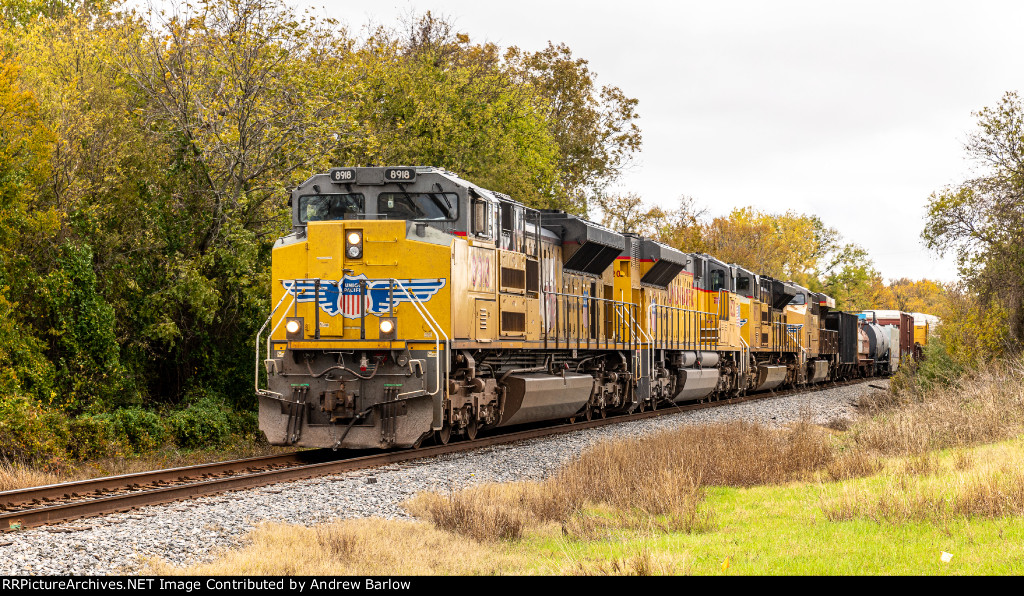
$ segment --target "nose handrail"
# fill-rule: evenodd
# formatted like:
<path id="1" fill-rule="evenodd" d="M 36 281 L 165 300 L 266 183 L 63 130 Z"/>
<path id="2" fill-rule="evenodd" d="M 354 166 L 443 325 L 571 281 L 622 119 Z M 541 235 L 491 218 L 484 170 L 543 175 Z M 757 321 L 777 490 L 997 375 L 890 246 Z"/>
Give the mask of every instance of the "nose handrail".
<path id="1" fill-rule="evenodd" d="M 257 334 L 255 341 L 255 375 L 254 386 L 257 394 L 266 394 L 280 396 L 280 394 L 265 389 L 261 390 L 259 386 L 260 343 L 260 337 L 267 326 L 271 322 L 274 315 L 288 296 L 292 295 L 292 301 L 286 309 L 291 307 L 297 298 L 297 294 L 286 292 L 271 312 Z M 270 332 L 267 337 L 267 353 L 269 358 L 270 352 L 270 344 L 271 338 L 284 319 L 284 316 Z"/>
<path id="2" fill-rule="evenodd" d="M 433 396 L 441 390 L 441 381 L 440 377 L 441 365 L 440 339 L 443 335 L 446 348 L 444 360 L 444 376 L 445 388 L 448 384 L 450 369 L 450 339 L 425 306 L 415 294 L 407 289 L 399 280 L 392 278 L 390 281 L 402 289 L 406 294 L 420 315 L 429 326 L 434 334 L 435 344 L 435 358 L 436 362 L 435 373 L 436 382 L 434 391 L 427 394 Z"/>

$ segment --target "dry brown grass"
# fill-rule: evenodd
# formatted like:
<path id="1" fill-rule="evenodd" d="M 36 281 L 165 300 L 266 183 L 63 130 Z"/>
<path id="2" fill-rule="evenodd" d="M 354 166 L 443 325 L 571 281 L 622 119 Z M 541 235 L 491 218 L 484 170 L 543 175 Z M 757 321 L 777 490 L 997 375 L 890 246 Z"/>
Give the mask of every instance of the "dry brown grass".
<path id="1" fill-rule="evenodd" d="M 598 444 L 566 467 L 556 478 L 584 495 L 601 496 L 620 506 L 637 506 L 649 512 L 663 511 L 661 503 L 666 500 L 670 503 L 681 486 L 748 486 L 786 482 L 800 479 L 831 462 L 834 456 L 828 431 L 803 421 L 788 429 L 776 430 L 747 422 L 733 422 L 725 424 L 683 427 L 640 438 Z M 666 474 L 673 477 L 672 484 L 665 488 Z"/>
<path id="2" fill-rule="evenodd" d="M 914 383 L 901 382 L 893 393 L 875 392 L 860 400 L 863 415 L 847 432 L 845 457 L 881 460 L 880 455 L 896 457 L 881 476 L 883 490 L 872 489 L 844 484 L 836 491 L 824 490 L 821 506 L 829 520 L 864 518 L 894 522 L 910 520 L 939 522 L 972 517 L 996 517 L 1024 512 L 1024 462 L 982 446 L 982 453 L 995 454 L 983 460 L 965 449 L 1020 436 L 1024 429 L 1024 355 L 1001 362 L 993 362 L 961 377 L 948 386 L 935 385 L 926 391 Z M 831 473 L 834 481 L 868 474 Z M 956 447 L 956 453 L 940 458 L 938 450 Z"/>
<path id="3" fill-rule="evenodd" d="M 926 521 L 945 523 L 951 520 L 976 517 L 991 518 L 1024 514 L 1024 459 L 1019 450 L 1002 446 L 984 449 L 984 460 L 980 461 L 969 454 L 954 454 L 941 459 L 934 454 L 914 455 L 894 464 L 881 476 L 882 490 L 864 485 L 842 484 L 834 490 L 822 491 L 821 508 L 829 520 L 840 521 L 862 518 L 899 523 L 907 521 Z"/>
<path id="4" fill-rule="evenodd" d="M 993 365 L 962 379 L 950 387 L 919 394 L 905 388 L 894 393 L 878 391 L 861 400 L 863 416 L 853 422 L 836 419 L 823 428 L 804 421 L 781 431 L 745 422 L 703 426 L 688 426 L 644 437 L 598 443 L 545 482 L 471 488 L 445 495 L 434 494 L 418 497 L 409 510 L 443 528 L 480 540 L 516 540 L 529 528 L 553 522 L 561 524 L 562 533 L 586 539 L 607 537 L 623 529 L 699 532 L 713 528 L 712 513 L 702 506 L 706 486 L 755 486 L 800 481 L 844 481 L 885 472 L 885 456 L 905 456 L 890 474 L 898 496 L 885 496 L 866 510 L 858 503 L 835 498 L 826 506 L 837 519 L 851 514 L 893 518 L 939 507 L 941 498 L 954 503 L 948 511 L 1005 511 L 1013 508 L 1015 481 L 978 479 L 943 497 L 908 495 L 906 486 L 921 484 L 911 478 L 930 477 L 942 472 L 933 449 L 977 444 L 1011 437 L 1024 430 L 1024 359 Z M 952 466 L 964 472 L 972 467 L 971 457 L 962 454 Z"/>
<path id="5" fill-rule="evenodd" d="M 1009 476 L 993 475 L 975 476 L 952 486 L 926 487 L 895 482 L 887 488 L 883 496 L 875 498 L 866 497 L 867 492 L 849 491 L 823 501 L 821 509 L 830 521 L 841 521 L 863 518 L 900 523 L 907 521 L 927 521 L 943 523 L 955 518 L 970 518 L 975 517 L 992 518 L 1024 514 L 1024 474 L 1017 473 Z"/>
<path id="6" fill-rule="evenodd" d="M 0 492 L 30 487 L 41 486 L 57 483 L 61 481 L 61 476 L 27 467 L 20 464 L 0 461 Z"/>
<path id="7" fill-rule="evenodd" d="M 702 532 L 713 528 L 713 514 L 703 506 L 706 485 L 750 486 L 804 479 L 836 460 L 828 431 L 804 422 L 785 430 L 774 430 L 758 425 L 740 422 L 721 425 L 684 427 L 645 437 L 597 443 L 546 481 L 470 487 L 456 492 L 420 494 L 405 505 L 413 515 L 432 521 L 436 526 L 480 541 L 517 540 L 526 530 L 552 523 L 559 524 L 563 534 L 585 539 L 603 538 L 623 529 L 651 532 Z M 877 469 L 867 462 L 847 457 L 839 474 L 848 477 Z"/>
<path id="8" fill-rule="evenodd" d="M 527 507 L 516 507 L 513 503 L 517 498 L 501 485 L 484 485 L 465 490 L 442 495 L 435 493 L 423 493 L 414 499 L 415 505 L 410 505 L 410 509 L 429 519 L 437 528 L 473 538 L 478 541 L 501 540 L 517 540 L 521 538 L 524 529 L 531 520 L 530 511 Z M 529 484 L 518 487 L 529 491 Z"/>
<path id="9" fill-rule="evenodd" d="M 872 475 L 884 469 L 884 461 L 879 457 L 861 450 L 844 450 L 834 457 L 825 467 L 825 471 L 829 480 L 838 481 Z"/>
<path id="10" fill-rule="evenodd" d="M 902 390 L 891 393 L 875 392 L 861 400 L 861 408 L 868 415 L 850 430 L 856 448 L 887 454 L 923 453 L 929 450 L 983 444 L 1011 438 L 1024 432 L 1024 355 L 1005 361 L 991 363 L 962 377 L 946 387 L 938 386 L 926 391 L 913 384 L 906 384 Z"/>
<path id="11" fill-rule="evenodd" d="M 522 561 L 515 561 L 515 555 L 493 545 L 464 539 L 454 539 L 453 535 L 422 523 L 379 519 L 360 519 L 339 521 L 311 528 L 282 524 L 265 524 L 250 534 L 248 544 L 240 549 L 226 552 L 212 562 L 179 567 L 157 560 L 148 561 L 142 573 L 164 575 L 298 575 L 333 576 L 428 575 L 443 574 L 460 575 L 501 574 L 503 570 L 522 567 Z"/>
<path id="12" fill-rule="evenodd" d="M 851 420 L 845 416 L 837 416 L 830 419 L 824 426 L 826 428 L 838 431 L 848 431 L 851 425 Z"/>
<path id="13" fill-rule="evenodd" d="M 650 549 L 644 548 L 627 557 L 607 559 L 575 559 L 561 570 L 561 574 L 566 575 L 591 576 L 644 576 L 667 575 L 687 575 L 691 572 L 688 560 L 680 560 L 662 553 L 652 553 Z"/>

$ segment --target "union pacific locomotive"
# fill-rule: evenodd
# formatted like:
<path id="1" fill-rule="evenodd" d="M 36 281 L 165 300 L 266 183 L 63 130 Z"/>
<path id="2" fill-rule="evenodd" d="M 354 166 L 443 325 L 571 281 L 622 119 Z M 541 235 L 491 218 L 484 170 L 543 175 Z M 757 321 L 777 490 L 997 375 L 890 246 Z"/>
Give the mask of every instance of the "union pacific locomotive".
<path id="1" fill-rule="evenodd" d="M 435 167 L 335 168 L 310 178 L 292 192 L 292 233 L 275 242 L 272 269 L 272 312 L 256 340 L 260 427 L 272 444 L 348 448 L 415 447 L 428 438 L 445 444 L 455 435 L 473 439 L 482 430 L 556 419 L 574 419 L 650 409 L 690 400 L 720 399 L 750 392 L 888 372 L 891 365 L 863 330 L 868 322 L 835 310 L 832 298 L 701 254 L 687 254 L 636 234 L 621 234 L 565 212 L 534 209 Z M 260 387 L 259 360 L 267 372 L 266 389 Z"/>

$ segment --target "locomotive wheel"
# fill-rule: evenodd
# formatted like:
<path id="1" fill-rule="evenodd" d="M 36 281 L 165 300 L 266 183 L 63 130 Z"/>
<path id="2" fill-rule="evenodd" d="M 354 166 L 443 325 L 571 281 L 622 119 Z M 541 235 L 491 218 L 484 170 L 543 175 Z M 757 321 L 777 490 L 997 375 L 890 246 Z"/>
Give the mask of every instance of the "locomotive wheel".
<path id="1" fill-rule="evenodd" d="M 447 445 L 450 441 L 452 430 L 450 424 L 447 422 L 445 422 L 441 430 L 437 431 L 435 437 L 437 444 L 442 445 Z"/>
<path id="2" fill-rule="evenodd" d="M 465 431 L 467 439 L 471 441 L 477 437 L 478 428 L 478 424 L 475 418 L 472 418 L 469 423 L 466 427 Z"/>
<path id="3" fill-rule="evenodd" d="M 588 406 L 585 410 L 585 412 L 584 416 L 586 421 L 591 421 L 593 417 L 593 410 L 592 408 Z"/>
<path id="4" fill-rule="evenodd" d="M 646 410 L 646 400 L 641 399 L 637 408 L 637 412 L 642 413 Z"/>
<path id="5" fill-rule="evenodd" d="M 602 407 L 599 411 L 600 418 L 602 419 L 606 419 L 607 417 L 607 409 Z"/>
<path id="6" fill-rule="evenodd" d="M 650 409 L 653 411 L 657 410 L 658 400 L 657 398 L 652 398 L 650 404 Z"/>

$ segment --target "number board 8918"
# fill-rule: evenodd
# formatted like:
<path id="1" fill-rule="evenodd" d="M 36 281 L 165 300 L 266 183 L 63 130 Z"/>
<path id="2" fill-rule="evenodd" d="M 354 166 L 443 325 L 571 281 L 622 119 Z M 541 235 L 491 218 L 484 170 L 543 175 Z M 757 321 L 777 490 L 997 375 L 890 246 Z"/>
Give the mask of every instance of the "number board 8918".
<path id="1" fill-rule="evenodd" d="M 414 168 L 384 168 L 384 178 L 385 182 L 413 182 L 416 178 L 416 172 Z"/>

